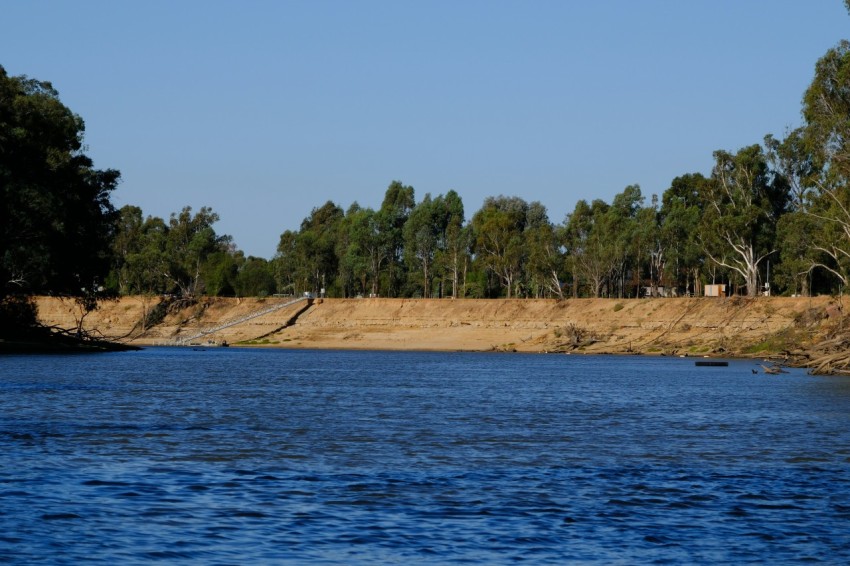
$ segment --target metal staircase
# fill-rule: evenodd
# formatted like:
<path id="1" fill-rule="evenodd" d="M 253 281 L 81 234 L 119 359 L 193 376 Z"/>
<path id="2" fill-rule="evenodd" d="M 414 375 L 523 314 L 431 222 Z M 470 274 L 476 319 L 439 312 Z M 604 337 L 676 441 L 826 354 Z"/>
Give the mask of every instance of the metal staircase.
<path id="1" fill-rule="evenodd" d="M 173 340 L 169 345 L 178 346 L 185 346 L 190 345 L 192 341 L 219 331 L 280 310 L 303 301 L 307 302 L 309 306 L 313 301 L 313 297 L 300 297 L 290 301 L 272 306 L 249 314 L 239 318 L 226 321 L 214 327 L 204 329 L 190 336 Z"/>

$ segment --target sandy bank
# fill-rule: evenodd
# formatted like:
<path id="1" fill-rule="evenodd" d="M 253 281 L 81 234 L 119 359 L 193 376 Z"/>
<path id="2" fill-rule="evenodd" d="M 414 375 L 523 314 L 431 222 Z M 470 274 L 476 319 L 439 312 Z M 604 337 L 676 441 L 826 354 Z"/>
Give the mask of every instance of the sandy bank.
<path id="1" fill-rule="evenodd" d="M 761 297 L 756 299 L 732 298 L 628 299 L 524 300 L 325 299 L 306 308 L 303 302 L 225 329 L 201 339 L 269 347 L 412 350 L 621 353 L 714 354 L 742 355 L 776 353 L 814 343 L 841 319 L 841 308 L 837 301 L 828 297 L 804 298 Z M 85 327 L 107 337 L 139 345 L 149 345 L 187 336 L 282 302 L 286 299 L 205 298 L 195 305 L 170 312 L 162 322 L 150 328 L 142 329 L 143 313 L 158 301 L 141 297 L 127 297 L 108 302 L 85 319 Z M 44 297 L 37 299 L 40 319 L 47 324 L 68 328 L 75 325 L 75 310 L 72 302 Z"/>

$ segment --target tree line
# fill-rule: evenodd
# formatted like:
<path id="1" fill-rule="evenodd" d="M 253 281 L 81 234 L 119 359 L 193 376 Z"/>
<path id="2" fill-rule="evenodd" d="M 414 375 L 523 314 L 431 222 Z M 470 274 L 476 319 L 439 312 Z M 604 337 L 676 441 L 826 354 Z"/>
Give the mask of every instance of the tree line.
<path id="1" fill-rule="evenodd" d="M 88 309 L 106 294 L 257 296 L 325 291 L 328 296 L 517 298 L 628 297 L 659 293 L 698 294 L 706 283 L 727 283 L 734 291 L 752 296 L 765 292 L 803 295 L 842 292 L 850 279 L 850 45 L 842 41 L 817 61 L 814 78 L 802 98 L 803 125 L 779 138 L 769 135 L 762 141 L 734 151 L 715 150 L 711 172 L 678 175 L 661 195 L 644 195 L 638 185 L 627 186 L 610 201 L 581 199 L 560 222 L 551 220 L 543 203 L 502 195 L 489 197 L 469 216 L 460 195 L 454 190 L 417 200 L 413 188 L 397 180 L 390 183 L 378 210 L 351 203 L 346 209 L 330 201 L 314 208 L 297 229 L 283 231 L 274 258 L 245 257 L 229 236 L 216 234 L 217 213 L 206 207 L 194 212 L 189 206 L 165 219 L 145 215 L 138 206 L 113 207 L 109 197 L 121 178 L 118 171 L 96 169 L 83 149 L 84 121 L 61 102 L 51 83 L 10 75 L 0 66 L 0 324 L 29 316 L 25 297 L 40 293 L 68 295 Z"/>
<path id="2" fill-rule="evenodd" d="M 831 160 L 818 167 L 815 154 L 802 152 L 810 134 L 802 127 L 779 141 L 768 135 L 763 145 L 755 144 L 734 152 L 716 151 L 710 176 L 694 173 L 677 176 L 660 198 L 653 194 L 648 202 L 638 185 L 629 185 L 610 202 L 580 200 L 562 222 L 553 224 L 543 203 L 514 196 L 488 197 L 467 223 L 462 199 L 454 190 L 416 202 L 414 188 L 393 180 L 378 211 L 353 204 L 346 210 L 331 201 L 313 209 L 297 229 L 282 233 L 273 260 L 244 256 L 227 236 L 218 237 L 212 227 L 218 216 L 206 207 L 194 215 L 188 207 L 167 222 L 151 216 L 144 220 L 138 207 L 122 208 L 115 243 L 118 262 L 111 279 L 121 293 L 169 293 L 249 296 L 325 291 L 328 296 L 445 297 L 506 298 L 633 297 L 676 290 L 675 294 L 700 294 L 702 284 L 725 282 L 743 294 L 773 293 L 802 294 L 839 291 L 850 274 L 850 196 L 846 183 L 833 181 L 837 171 Z"/>
<path id="3" fill-rule="evenodd" d="M 379 209 L 364 208 L 355 202 L 346 209 L 330 201 L 313 209 L 297 229 L 282 232 L 274 259 L 245 258 L 228 237 L 218 237 L 211 226 L 219 217 L 206 207 L 193 216 L 189 207 L 165 221 L 150 217 L 144 220 L 138 207 L 122 208 L 115 238 L 117 262 L 110 277 L 113 288 L 123 293 L 181 292 L 220 295 L 260 295 L 326 291 L 327 296 L 444 297 L 492 298 L 497 297 L 635 297 L 647 294 L 699 294 L 706 283 L 726 283 L 733 292 L 754 296 L 762 293 L 803 295 L 842 292 L 850 276 L 850 43 L 842 41 L 817 62 L 814 79 L 802 98 L 803 125 L 780 138 L 769 135 L 762 141 L 734 151 L 715 150 L 710 174 L 687 173 L 675 178 L 661 195 L 645 196 L 638 185 L 627 186 L 609 202 L 580 200 L 561 222 L 552 222 L 544 204 L 514 196 L 490 196 L 467 221 L 461 196 L 453 190 L 435 197 L 427 194 L 417 203 L 413 187 L 393 180 Z"/>

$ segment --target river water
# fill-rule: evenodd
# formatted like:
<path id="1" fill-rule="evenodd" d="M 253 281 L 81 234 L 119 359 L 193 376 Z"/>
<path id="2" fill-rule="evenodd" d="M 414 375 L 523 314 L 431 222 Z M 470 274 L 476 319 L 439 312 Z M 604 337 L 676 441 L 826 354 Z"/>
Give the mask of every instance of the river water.
<path id="1" fill-rule="evenodd" d="M 807 376 L 803 371 L 767 376 L 751 361 L 731 361 L 728 367 L 695 367 L 693 359 L 547 355 L 154 348 L 125 354 L 0 356 L 0 562 L 63 564 L 101 561 L 107 563 L 449 563 L 566 562 L 633 563 L 850 561 L 850 379 Z"/>

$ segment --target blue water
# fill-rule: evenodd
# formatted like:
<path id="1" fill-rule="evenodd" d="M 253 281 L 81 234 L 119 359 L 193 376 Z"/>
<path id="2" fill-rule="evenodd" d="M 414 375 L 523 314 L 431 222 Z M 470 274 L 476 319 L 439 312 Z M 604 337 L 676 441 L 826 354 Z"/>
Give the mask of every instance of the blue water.
<path id="1" fill-rule="evenodd" d="M 776 376 L 752 373 L 754 362 L 732 361 L 727 368 L 696 368 L 693 359 L 547 355 L 246 350 L 232 349 L 169 349 L 94 355 L 0 356 L 0 561 L 19 563 L 325 563 L 559 563 L 566 562 L 633 563 L 850 561 L 850 379 L 807 376 L 802 370 Z"/>

